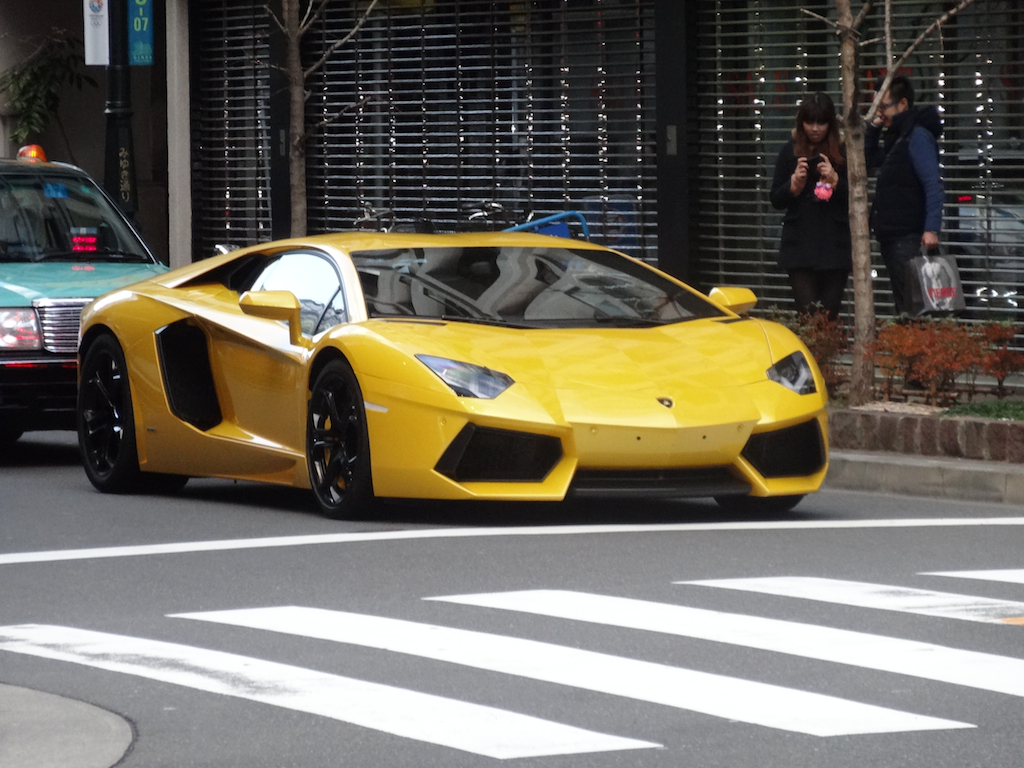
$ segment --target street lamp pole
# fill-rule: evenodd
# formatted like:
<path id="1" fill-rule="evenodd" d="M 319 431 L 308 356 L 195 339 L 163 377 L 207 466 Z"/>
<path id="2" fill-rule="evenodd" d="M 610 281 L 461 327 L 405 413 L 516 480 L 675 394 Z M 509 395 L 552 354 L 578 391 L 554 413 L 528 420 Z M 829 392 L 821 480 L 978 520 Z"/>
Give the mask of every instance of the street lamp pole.
<path id="1" fill-rule="evenodd" d="M 109 40 L 108 89 L 105 111 L 106 119 L 106 132 L 104 186 L 128 217 L 134 219 L 137 209 L 137 187 L 131 118 L 130 69 L 128 62 L 128 24 L 126 0 L 108 0 Z"/>

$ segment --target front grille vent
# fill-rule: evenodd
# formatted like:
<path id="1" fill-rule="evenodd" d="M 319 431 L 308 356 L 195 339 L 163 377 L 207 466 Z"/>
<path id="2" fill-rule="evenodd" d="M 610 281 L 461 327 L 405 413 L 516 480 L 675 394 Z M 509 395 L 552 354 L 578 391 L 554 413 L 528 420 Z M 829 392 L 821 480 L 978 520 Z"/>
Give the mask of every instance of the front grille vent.
<path id="1" fill-rule="evenodd" d="M 71 298 L 69 299 L 46 299 L 34 301 L 33 305 L 38 314 L 43 338 L 43 349 L 53 353 L 77 353 L 81 312 L 84 306 L 90 302 L 92 298 Z"/>
<path id="2" fill-rule="evenodd" d="M 572 498 L 623 499 L 665 499 L 738 495 L 747 495 L 750 491 L 750 485 L 732 474 L 728 467 L 711 467 L 641 470 L 577 470 L 568 494 Z"/>

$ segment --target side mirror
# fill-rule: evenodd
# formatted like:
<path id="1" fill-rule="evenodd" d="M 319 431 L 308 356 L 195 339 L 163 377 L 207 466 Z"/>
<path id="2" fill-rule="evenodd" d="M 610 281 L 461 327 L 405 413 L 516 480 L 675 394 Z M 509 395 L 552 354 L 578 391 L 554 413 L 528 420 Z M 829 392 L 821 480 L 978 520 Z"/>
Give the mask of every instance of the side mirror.
<path id="1" fill-rule="evenodd" d="M 300 312 L 302 307 L 295 295 L 288 291 L 247 291 L 239 298 L 239 307 L 244 314 L 271 320 L 284 321 L 288 323 L 291 345 L 309 347 L 309 342 L 302 334 Z"/>
<path id="2" fill-rule="evenodd" d="M 735 287 L 714 287 L 708 296 L 715 303 L 739 315 L 745 315 L 756 305 L 757 299 L 754 293 L 749 288 Z"/>

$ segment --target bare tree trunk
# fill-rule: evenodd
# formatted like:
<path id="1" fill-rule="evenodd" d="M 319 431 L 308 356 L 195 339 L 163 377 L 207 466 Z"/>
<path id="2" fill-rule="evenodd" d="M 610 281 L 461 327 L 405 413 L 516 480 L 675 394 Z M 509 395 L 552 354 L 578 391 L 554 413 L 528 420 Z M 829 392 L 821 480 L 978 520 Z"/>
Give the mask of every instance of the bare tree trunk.
<path id="1" fill-rule="evenodd" d="M 864 123 L 860 111 L 860 93 L 857 42 L 849 0 L 837 0 L 838 28 L 841 40 L 841 56 L 843 111 L 846 131 L 845 139 L 847 154 L 849 198 L 849 212 L 852 246 L 854 296 L 854 343 L 849 396 L 851 405 L 859 405 L 871 400 L 874 370 L 868 351 L 874 338 L 874 310 L 871 268 L 871 247 L 868 217 L 867 172 L 864 151 Z"/>
<path id="2" fill-rule="evenodd" d="M 286 41 L 285 73 L 288 81 L 289 97 L 289 164 L 291 213 L 291 237 L 303 237 L 307 231 L 306 168 L 305 80 L 300 57 L 301 30 L 300 11 L 300 0 L 282 0 L 282 24 Z"/>

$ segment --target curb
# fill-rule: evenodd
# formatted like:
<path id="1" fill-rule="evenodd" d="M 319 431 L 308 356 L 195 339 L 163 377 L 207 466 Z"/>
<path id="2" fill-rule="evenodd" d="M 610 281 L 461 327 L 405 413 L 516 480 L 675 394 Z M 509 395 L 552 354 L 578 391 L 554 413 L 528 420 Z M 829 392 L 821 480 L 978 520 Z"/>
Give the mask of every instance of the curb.
<path id="1" fill-rule="evenodd" d="M 90 704 L 51 694 L 19 687 L 0 684 L 0 765 L 4 768 L 109 768 L 121 761 L 131 746 L 134 736 L 132 726 L 120 716 Z"/>
<path id="2" fill-rule="evenodd" d="M 830 450 L 830 467 L 823 487 L 830 489 L 857 490 L 950 499 L 1017 504 L 1024 504 L 1024 465 L 1003 462 L 941 457 L 927 457 L 876 451 Z"/>

